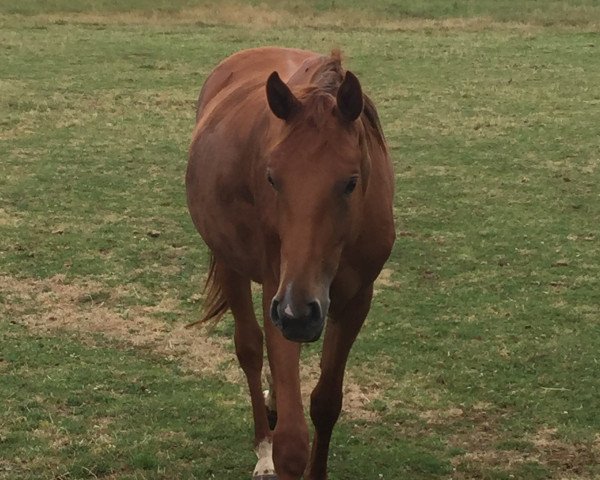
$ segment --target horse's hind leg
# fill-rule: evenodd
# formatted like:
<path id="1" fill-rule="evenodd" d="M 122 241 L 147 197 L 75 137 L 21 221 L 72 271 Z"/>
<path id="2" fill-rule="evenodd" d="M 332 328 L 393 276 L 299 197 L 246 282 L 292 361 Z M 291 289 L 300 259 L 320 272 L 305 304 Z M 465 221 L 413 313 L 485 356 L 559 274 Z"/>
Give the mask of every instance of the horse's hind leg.
<path id="1" fill-rule="evenodd" d="M 263 361 L 263 335 L 255 316 L 251 293 L 250 280 L 217 262 L 216 278 L 235 319 L 235 349 L 240 365 L 246 376 L 249 388 L 253 412 L 255 431 L 254 447 L 259 459 L 253 474 L 253 480 L 276 480 L 272 457 L 272 435 L 270 430 L 266 412 L 261 383 L 261 376 Z"/>
<path id="2" fill-rule="evenodd" d="M 262 393 L 264 393 L 266 410 L 270 429 L 273 430 L 276 428 L 277 418 L 276 399 L 276 395 L 273 382 L 272 375 L 269 368 L 267 366 L 265 374 L 266 380 L 269 388 Z"/>

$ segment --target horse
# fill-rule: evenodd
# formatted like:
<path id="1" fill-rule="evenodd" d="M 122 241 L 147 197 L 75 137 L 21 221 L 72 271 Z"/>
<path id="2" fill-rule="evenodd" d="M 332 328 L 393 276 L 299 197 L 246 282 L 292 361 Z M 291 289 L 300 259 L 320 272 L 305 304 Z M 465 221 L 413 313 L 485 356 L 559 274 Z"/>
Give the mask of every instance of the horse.
<path id="1" fill-rule="evenodd" d="M 326 55 L 298 49 L 266 47 L 240 51 L 222 61 L 209 75 L 199 94 L 186 175 L 187 202 L 192 221 L 212 254 L 206 283 L 203 321 L 217 321 L 230 309 L 235 321 L 234 339 L 236 356 L 247 379 L 254 421 L 254 446 L 258 459 L 252 480 L 326 480 L 330 438 L 341 411 L 344 372 L 350 350 L 370 308 L 374 282 L 390 254 L 395 238 L 393 208 L 394 174 L 376 108 L 353 73 L 343 68 L 339 50 Z M 324 330 L 319 379 L 310 397 L 310 416 L 315 427 L 312 448 L 301 396 L 299 367 L 301 344 L 318 341 Z M 251 281 L 262 285 L 263 329 L 256 320 L 251 291 Z M 272 383 L 266 408 L 262 382 L 264 336 Z M 269 424 L 269 408 L 276 411 L 276 425 Z"/>

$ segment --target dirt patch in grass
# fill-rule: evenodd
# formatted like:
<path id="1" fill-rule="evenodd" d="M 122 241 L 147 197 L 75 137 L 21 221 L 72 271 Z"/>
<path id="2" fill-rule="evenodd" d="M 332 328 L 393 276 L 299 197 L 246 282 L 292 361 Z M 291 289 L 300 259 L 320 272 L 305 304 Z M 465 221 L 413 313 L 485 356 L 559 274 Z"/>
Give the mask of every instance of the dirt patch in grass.
<path id="1" fill-rule="evenodd" d="M 502 420 L 509 412 L 493 410 L 489 404 L 481 404 L 466 408 L 452 407 L 446 410 L 425 411 L 420 417 L 434 430 L 440 428 L 444 430 L 451 429 L 453 433 L 447 437 L 449 445 L 464 452 L 453 457 L 452 462 L 455 469 L 454 479 L 470 479 L 475 473 L 488 469 L 495 469 L 514 473 L 516 479 L 526 466 L 537 465 L 540 470 L 548 469 L 561 475 L 555 478 L 584 479 L 591 478 L 587 474 L 589 467 L 600 463 L 600 440 L 586 443 L 582 442 L 567 443 L 559 438 L 556 428 L 543 428 L 532 435 L 519 438 L 503 437 Z"/>
<path id="2" fill-rule="evenodd" d="M 424 420 L 431 425 L 436 424 L 443 424 L 448 422 L 448 420 L 453 419 L 460 418 L 464 416 L 464 412 L 462 408 L 453 407 L 446 410 L 428 410 L 420 413 L 419 417 Z"/>
<path id="3" fill-rule="evenodd" d="M 52 421 L 44 420 L 39 423 L 37 428 L 33 431 L 33 435 L 48 442 L 51 447 L 56 450 L 63 448 L 71 444 L 72 440 L 67 432 L 57 426 Z"/>
<path id="4" fill-rule="evenodd" d="M 536 449 L 540 454 L 544 462 L 559 470 L 564 471 L 565 474 L 575 475 L 585 475 L 587 468 L 592 465 L 596 465 L 600 463 L 600 456 L 599 441 L 598 436 L 593 443 L 585 443 L 581 442 L 567 443 L 561 440 L 558 435 L 558 429 L 547 427 L 541 429 L 531 436 L 531 440 Z"/>
<path id="5" fill-rule="evenodd" d="M 139 288 L 133 286 L 110 289 L 98 282 L 91 281 L 67 282 L 64 276 L 59 275 L 43 280 L 20 280 L 0 275 L 0 290 L 4 294 L 3 317 L 23 324 L 36 333 L 55 335 L 59 332 L 64 331 L 77 334 L 84 342 L 94 342 L 95 335 L 100 335 L 118 343 L 145 349 L 179 364 L 184 371 L 202 375 L 218 375 L 235 384 L 245 385 L 245 380 L 235 357 L 230 340 L 212 336 L 197 328 L 188 328 L 183 324 L 171 324 L 152 317 L 155 313 L 178 312 L 179 304 L 176 299 L 166 296 L 155 306 L 138 306 L 127 308 L 118 308 L 119 298 L 141 295 Z M 378 414 L 369 407 L 370 403 L 381 395 L 380 385 L 362 385 L 356 382 L 351 372 L 347 372 L 344 390 L 344 414 L 352 419 L 375 420 Z M 319 377 L 318 356 L 311 357 L 301 365 L 302 386 L 305 404 Z"/>
<path id="6" fill-rule="evenodd" d="M 388 288 L 399 288 L 399 283 L 393 280 L 392 275 L 393 277 L 394 270 L 390 268 L 383 268 L 378 277 L 374 283 L 374 296 L 378 295 L 383 289 Z"/>
<path id="7" fill-rule="evenodd" d="M 19 224 L 20 222 L 20 218 L 14 214 L 10 212 L 8 212 L 4 209 L 0 207 L 0 226 L 6 226 L 13 227 Z"/>

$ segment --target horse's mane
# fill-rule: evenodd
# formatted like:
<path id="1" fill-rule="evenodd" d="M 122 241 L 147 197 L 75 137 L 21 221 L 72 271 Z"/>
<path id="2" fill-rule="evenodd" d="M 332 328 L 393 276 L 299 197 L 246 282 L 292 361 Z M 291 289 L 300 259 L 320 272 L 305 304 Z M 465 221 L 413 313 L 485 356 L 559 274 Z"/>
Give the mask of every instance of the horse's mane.
<path id="1" fill-rule="evenodd" d="M 342 65 L 342 55 L 339 49 L 334 49 L 329 57 L 325 56 L 320 59 L 321 63 L 316 69 L 310 79 L 309 84 L 303 87 L 299 93 L 299 97 L 308 108 L 311 113 L 309 120 L 313 122 L 318 126 L 324 118 L 324 113 L 334 100 L 345 75 L 345 71 Z M 385 139 L 377 111 L 374 104 L 367 95 L 363 93 L 364 104 L 363 111 L 363 118 L 376 136 L 378 143 L 383 146 L 385 143 Z"/>

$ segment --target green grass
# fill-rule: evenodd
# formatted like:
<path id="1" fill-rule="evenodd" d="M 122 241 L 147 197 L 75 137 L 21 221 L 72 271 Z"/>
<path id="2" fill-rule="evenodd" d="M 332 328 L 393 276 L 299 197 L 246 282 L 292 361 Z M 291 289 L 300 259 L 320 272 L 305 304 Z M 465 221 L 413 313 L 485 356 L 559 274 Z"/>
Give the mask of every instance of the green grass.
<path id="1" fill-rule="evenodd" d="M 115 474 L 120 478 L 172 478 L 172 471 L 185 478 L 209 478 L 214 471 L 241 478 L 252 460 L 251 449 L 238 449 L 238 440 L 245 435 L 248 421 L 246 410 L 240 404 L 230 404 L 229 399 L 237 397 L 238 389 L 215 378 L 195 378 L 185 375 L 173 364 L 156 358 L 151 358 L 138 351 L 117 349 L 100 341 L 92 347 L 83 346 L 74 337 L 48 338 L 29 334 L 21 328 L 4 323 L 0 324 L 3 360 L 9 367 L 0 378 L 2 406 L 0 476 L 4 478 L 92 478 Z"/>
<path id="2" fill-rule="evenodd" d="M 210 2 L 77 2 L 0 2 L 0 336 L 0 478 L 248 478 L 252 465 L 250 409 L 227 345 L 219 365 L 197 371 L 185 348 L 165 348 L 164 332 L 196 319 L 207 255 L 186 214 L 183 180 L 196 96 L 205 76 L 220 59 L 241 48 L 271 44 L 298 46 L 325 52 L 338 45 L 378 106 L 395 164 L 398 240 L 366 326 L 355 346 L 349 367 L 352 381 L 371 398 L 366 415 L 344 414 L 334 435 L 330 479 L 364 478 L 459 479 L 592 479 L 600 476 L 598 353 L 600 349 L 600 200 L 598 31 L 600 8 L 596 2 L 440 2 L 310 2 L 250 2 L 251 29 L 225 7 L 216 17 L 205 15 Z M 220 341 L 232 333 L 230 318 L 212 334 Z M 314 363 L 319 347 L 306 348 L 305 362 Z M 158 337 L 141 338 L 139 328 L 156 328 Z"/>

